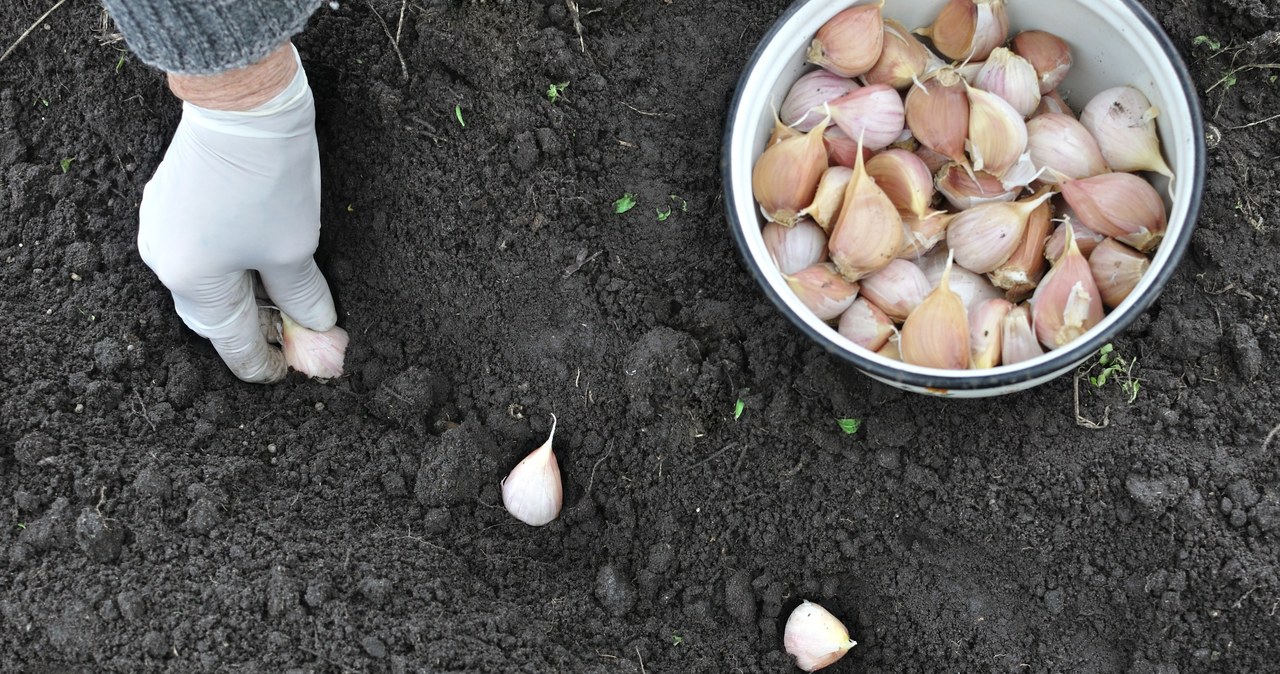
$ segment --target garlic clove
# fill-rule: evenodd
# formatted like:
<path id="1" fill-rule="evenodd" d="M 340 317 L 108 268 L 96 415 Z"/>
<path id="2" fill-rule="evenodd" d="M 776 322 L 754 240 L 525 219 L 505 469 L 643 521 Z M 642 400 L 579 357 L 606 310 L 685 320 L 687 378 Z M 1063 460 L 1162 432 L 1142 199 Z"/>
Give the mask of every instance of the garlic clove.
<path id="1" fill-rule="evenodd" d="M 1080 337 L 1104 319 L 1104 311 L 1100 292 L 1094 280 L 1088 262 L 1081 253 L 1068 228 L 1066 250 L 1055 263 L 1037 288 L 1031 300 L 1033 322 L 1036 335 L 1042 345 L 1050 349 L 1063 347 Z"/>
<path id="2" fill-rule="evenodd" d="M 1070 229 L 1081 252 L 1087 260 L 1099 244 L 1107 238 L 1091 230 L 1080 222 L 1077 218 L 1072 218 L 1070 212 L 1064 212 L 1063 221 L 1059 221 L 1056 227 L 1044 245 L 1044 257 L 1050 261 L 1057 260 L 1065 250 L 1067 237 L 1067 230 Z"/>
<path id="3" fill-rule="evenodd" d="M 863 77 L 868 84 L 884 84 L 899 90 L 905 89 L 924 73 L 931 61 L 932 54 L 905 26 L 893 19 L 884 19 L 884 28 L 883 49 L 879 60 Z"/>
<path id="4" fill-rule="evenodd" d="M 842 658 L 856 643 L 850 636 L 843 623 L 820 605 L 805 600 L 792 611 L 784 628 L 784 645 L 786 652 L 796 658 L 796 666 L 805 672 L 813 672 L 828 666 Z"/>
<path id="5" fill-rule="evenodd" d="M 896 331 L 893 321 L 884 312 L 864 298 L 859 297 L 841 316 L 838 325 L 838 333 L 859 346 L 872 351 L 878 351 L 888 343 L 890 338 Z"/>
<path id="6" fill-rule="evenodd" d="M 829 105 L 832 123 L 851 138 L 860 139 L 866 149 L 877 150 L 885 148 L 898 141 L 905 128 L 905 115 L 902 97 L 897 91 L 886 85 L 868 85 L 832 101 Z"/>
<path id="7" fill-rule="evenodd" d="M 822 175 L 829 166 L 822 135 L 828 125 L 825 120 L 805 135 L 783 140 L 765 150 L 753 169 L 752 182 L 754 195 L 766 219 L 790 226 L 799 218 L 799 212 L 812 203 Z"/>
<path id="8" fill-rule="evenodd" d="M 943 8 L 932 26 L 916 31 L 931 38 L 935 47 L 947 57 L 956 61 L 981 61 L 986 59 L 992 51 L 1006 41 L 1008 33 L 1008 21 L 1004 0 L 950 0 Z"/>
<path id="9" fill-rule="evenodd" d="M 954 68 L 943 67 L 925 76 L 922 81 L 911 88 L 906 96 L 904 109 L 906 124 L 921 145 L 956 162 L 966 163 L 965 144 L 969 131 L 970 104 L 966 85 Z"/>
<path id="10" fill-rule="evenodd" d="M 949 257 L 939 284 L 907 318 L 901 330 L 899 346 L 903 361 L 909 364 L 942 369 L 965 369 L 969 367 L 970 353 L 970 334 L 967 311 L 963 298 L 950 289 L 949 282 L 953 268 L 953 260 Z"/>
<path id="11" fill-rule="evenodd" d="M 819 69 L 801 76 L 791 88 L 779 111 L 781 122 L 801 132 L 808 132 L 828 115 L 824 105 L 861 87 L 856 82 L 825 70 Z"/>
<path id="12" fill-rule="evenodd" d="M 1054 113 L 1066 115 L 1075 118 L 1075 114 L 1066 101 L 1059 92 L 1056 90 L 1043 95 L 1039 106 L 1033 114 L 1033 118 L 1042 114 L 1049 113 Z"/>
<path id="13" fill-rule="evenodd" d="M 1040 86 L 1036 70 L 1026 59 L 1003 47 L 994 50 L 974 79 L 973 86 L 998 96 L 1010 104 L 1024 118 L 1032 114 L 1039 105 L 1041 98 Z"/>
<path id="14" fill-rule="evenodd" d="M 1132 86 L 1122 86 L 1104 91 L 1093 98 L 1086 106 L 1081 115 L 1081 122 L 1096 139 L 1104 157 L 1113 170 L 1118 172 L 1151 171 L 1173 178 L 1174 174 L 1162 156 L 1155 120 L 1160 113 L 1142 92 Z"/>
<path id="15" fill-rule="evenodd" d="M 279 333 L 285 359 L 288 366 L 310 377 L 324 379 L 334 379 L 342 376 L 345 358 L 345 351 L 349 343 L 349 334 L 343 329 L 336 326 L 324 332 L 313 331 L 295 322 L 287 315 L 282 312 Z"/>
<path id="16" fill-rule="evenodd" d="M 801 132 L 783 123 L 775 112 L 775 124 L 769 140 L 766 145 L 766 149 L 770 148 L 784 140 L 798 137 L 803 135 Z"/>
<path id="17" fill-rule="evenodd" d="M 1047 192 L 1031 199 L 1014 203 L 991 203 L 978 205 L 957 215 L 947 229 L 947 243 L 955 256 L 956 262 L 966 269 L 979 274 L 991 272 L 1003 265 L 1018 248 L 1023 239 L 1031 213 L 1051 198 L 1052 194 Z"/>
<path id="18" fill-rule="evenodd" d="M 963 211 L 985 203 L 1008 202 L 1015 201 L 1020 191 L 1006 188 L 1000 179 L 984 171 L 969 171 L 962 165 L 954 162 L 947 165 L 935 175 L 935 185 L 951 206 L 958 210 Z"/>
<path id="19" fill-rule="evenodd" d="M 871 151 L 861 147 L 856 138 L 851 138 L 838 127 L 830 125 L 824 135 L 824 140 L 830 163 L 836 165 L 852 169 L 856 165 L 859 155 L 868 160 L 872 155 Z"/>
<path id="20" fill-rule="evenodd" d="M 983 300 L 1003 297 L 1004 293 L 991 284 L 987 277 L 970 271 L 959 266 L 952 266 L 949 283 L 951 290 L 961 297 L 966 307 L 970 311 Z M 942 275 L 946 271 L 949 251 L 939 250 L 917 261 L 917 264 L 925 274 L 930 283 L 931 289 L 935 289 L 940 285 Z"/>
<path id="21" fill-rule="evenodd" d="M 849 282 L 844 279 L 835 265 L 830 263 L 818 263 L 793 274 L 783 276 L 788 285 L 805 306 L 821 320 L 826 321 L 834 320 L 852 305 L 859 290 L 858 284 Z"/>
<path id="22" fill-rule="evenodd" d="M 843 206 L 831 230 L 828 245 L 831 259 L 847 280 L 855 281 L 879 271 L 896 258 L 903 239 L 902 219 L 892 201 L 867 173 L 860 153 L 852 177 L 846 189 Z"/>
<path id="23" fill-rule="evenodd" d="M 1003 322 L 1008 313 L 1012 310 L 1014 305 L 1005 299 L 991 299 L 978 304 L 970 314 L 970 369 L 989 369 L 999 364 L 1002 352 L 1003 334 Z"/>
<path id="24" fill-rule="evenodd" d="M 766 247 L 779 271 L 783 274 L 793 274 L 827 259 L 826 247 L 827 238 L 823 229 L 811 219 L 801 219 L 794 226 L 789 228 L 775 222 L 766 224 L 762 232 Z"/>
<path id="25" fill-rule="evenodd" d="M 1125 173 L 1109 173 L 1083 179 L 1068 181 L 1061 185 L 1063 197 L 1084 225 L 1096 232 L 1132 246 L 1142 252 L 1149 252 L 1159 244 L 1167 227 L 1167 216 L 1164 202 L 1151 184 L 1137 175 Z"/>
<path id="26" fill-rule="evenodd" d="M 830 230 L 831 223 L 839 213 L 843 203 L 844 193 L 853 174 L 853 170 L 843 166 L 832 166 L 825 171 L 819 183 L 813 202 L 807 207 L 801 211 L 801 215 L 812 217 L 825 233 Z"/>
<path id="27" fill-rule="evenodd" d="M 933 251 L 937 245 L 946 238 L 946 232 L 955 215 L 940 211 L 927 214 L 923 219 L 912 216 L 903 216 L 904 235 L 903 242 L 898 254 L 899 259 L 917 260 Z"/>
<path id="28" fill-rule="evenodd" d="M 1003 178 L 1019 161 L 1027 151 L 1027 129 L 1022 115 L 1000 96 L 970 86 L 968 93 L 970 104 L 968 149 L 974 170 L 985 170 L 999 178 Z"/>
<path id="29" fill-rule="evenodd" d="M 920 144 L 919 145 L 914 152 L 925 164 L 933 175 L 935 175 L 953 161 L 950 158 Z"/>
<path id="30" fill-rule="evenodd" d="M 968 84 L 972 86 L 976 84 L 977 77 L 985 65 L 986 61 L 979 61 L 975 62 L 972 61 L 961 63 L 952 66 L 956 71 Z"/>
<path id="31" fill-rule="evenodd" d="M 558 515 L 562 506 L 563 490 L 559 467 L 552 446 L 557 420 L 552 414 L 553 426 L 545 443 L 524 458 L 504 479 L 501 484 L 503 503 L 508 512 L 517 519 L 532 526 L 542 526 L 554 520 Z"/>
<path id="32" fill-rule="evenodd" d="M 900 339 L 897 334 L 889 339 L 887 343 L 877 351 L 877 354 L 888 359 L 901 362 L 902 358 L 900 347 Z"/>
<path id="33" fill-rule="evenodd" d="M 1073 58 L 1069 47 L 1066 42 L 1057 36 L 1043 31 L 1025 31 L 1015 36 L 1012 41 L 1013 50 L 1032 65 L 1037 74 L 1040 93 L 1047 94 L 1055 90 L 1065 79 L 1073 63 Z"/>
<path id="34" fill-rule="evenodd" d="M 861 76 L 870 70 L 880 58 L 883 46 L 884 34 L 882 11 L 884 0 L 878 2 L 851 7 L 837 14 L 818 30 L 808 52 L 808 61 L 841 76 L 849 78 Z"/>
<path id="35" fill-rule="evenodd" d="M 921 218 L 931 212 L 929 207 L 935 194 L 933 175 L 923 161 L 913 153 L 900 149 L 888 149 L 876 155 L 866 162 L 866 171 L 876 182 L 900 211 Z"/>
<path id="36" fill-rule="evenodd" d="M 1098 245 L 1088 260 L 1091 272 L 1101 294 L 1104 305 L 1113 309 L 1119 306 L 1135 288 L 1150 267 L 1150 261 L 1148 257 L 1113 239 L 1107 239 Z"/>
<path id="37" fill-rule="evenodd" d="M 914 264 L 904 259 L 896 259 L 883 269 L 861 280 L 861 296 L 876 306 L 895 322 L 903 322 L 933 289 L 921 269 Z"/>
<path id="38" fill-rule="evenodd" d="M 1043 254 L 1046 242 L 1052 229 L 1052 207 L 1050 201 L 1045 201 L 1032 211 L 1028 218 L 1026 230 L 1018 247 L 1006 262 L 988 275 L 994 285 L 1007 291 L 1006 296 L 1010 298 L 1020 298 L 1032 292 L 1042 277 L 1047 266 L 1047 261 Z"/>
<path id="39" fill-rule="evenodd" d="M 1023 304 L 1012 308 L 1002 321 L 1002 347 L 1001 364 L 1007 366 L 1017 364 L 1043 355 L 1044 351 L 1035 335 L 1031 320 L 1031 311 L 1028 304 Z"/>
<path id="40" fill-rule="evenodd" d="M 1027 122 L 1028 148 L 1033 163 L 1037 169 L 1044 169 L 1039 179 L 1047 184 L 1056 184 L 1064 179 L 1071 180 L 1090 177 L 1108 172 L 1109 168 L 1096 142 L 1085 126 L 1071 116 L 1053 113 L 1047 113 L 1036 116 Z"/>

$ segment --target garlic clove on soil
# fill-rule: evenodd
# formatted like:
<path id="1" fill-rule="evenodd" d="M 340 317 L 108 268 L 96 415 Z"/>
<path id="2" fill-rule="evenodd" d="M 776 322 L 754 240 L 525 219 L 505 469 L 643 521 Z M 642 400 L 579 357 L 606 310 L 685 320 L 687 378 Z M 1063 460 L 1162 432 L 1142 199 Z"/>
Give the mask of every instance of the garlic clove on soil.
<path id="1" fill-rule="evenodd" d="M 890 338 L 896 331 L 893 321 L 882 311 L 864 298 L 860 297 L 840 316 L 837 332 L 857 345 L 872 351 L 878 351 L 888 343 Z"/>
<path id="2" fill-rule="evenodd" d="M 842 622 L 820 605 L 805 600 L 793 610 L 784 628 L 784 645 L 786 652 L 795 658 L 797 667 L 806 672 L 813 672 L 828 666 L 842 658 L 856 643 L 851 637 Z"/>
<path id="3" fill-rule="evenodd" d="M 1003 321 L 1014 305 L 1005 299 L 992 299 L 980 303 L 970 313 L 970 369 L 989 369 L 999 364 L 1002 351 Z"/>
<path id="4" fill-rule="evenodd" d="M 508 512 L 517 519 L 531 526 L 542 526 L 551 522 L 557 517 L 562 506 L 563 490 L 559 467 L 552 446 L 557 423 L 556 416 L 552 415 L 553 424 L 546 442 L 524 458 L 501 483 L 503 503 Z"/>
<path id="5" fill-rule="evenodd" d="M 1135 288 L 1151 265 L 1148 257 L 1113 239 L 1105 239 L 1093 252 L 1089 259 L 1089 266 L 1105 305 L 1113 309 L 1119 306 Z"/>
<path id="6" fill-rule="evenodd" d="M 902 220 L 892 201 L 866 172 L 865 164 L 860 154 L 852 177 L 846 189 L 843 206 L 831 230 L 828 243 L 830 258 L 847 280 L 855 281 L 881 270 L 897 257 L 903 238 Z"/>
<path id="7" fill-rule="evenodd" d="M 1103 91 L 1092 99 L 1082 112 L 1080 121 L 1096 139 L 1104 157 L 1113 170 L 1121 172 L 1152 171 L 1173 178 L 1174 174 L 1162 155 L 1155 121 L 1160 112 L 1141 91 L 1131 86 L 1121 86 Z"/>
<path id="8" fill-rule="evenodd" d="M 806 307 L 822 321 L 831 321 L 840 316 L 856 299 L 859 288 L 858 283 L 847 282 L 833 263 L 818 263 L 796 273 L 783 276 L 790 288 Z"/>
<path id="9" fill-rule="evenodd" d="M 792 87 L 783 102 L 779 113 L 781 122 L 799 132 L 808 132 L 827 116 L 825 104 L 860 88 L 858 83 L 825 70 L 819 69 L 801 76 Z"/>
<path id="10" fill-rule="evenodd" d="M 1031 311 L 1028 305 L 1024 303 L 1013 308 L 1005 317 L 1002 322 L 1002 346 L 1001 364 L 1007 366 L 1030 360 L 1045 353 L 1034 333 L 1031 320 Z"/>
<path id="11" fill-rule="evenodd" d="M 984 61 L 994 49 L 1006 41 L 1009 24 L 1004 0 L 949 0 L 943 8 L 932 26 L 915 31 L 931 38 L 935 47 L 947 57 L 956 61 Z"/>
<path id="12" fill-rule="evenodd" d="M 924 162 L 918 156 L 905 150 L 893 148 L 881 152 L 866 162 L 866 171 L 884 191 L 900 212 L 921 218 L 927 215 L 935 193 L 933 177 Z"/>
<path id="13" fill-rule="evenodd" d="M 831 121 L 850 138 L 859 139 L 865 148 L 876 151 L 885 148 L 900 140 L 905 127 L 905 113 L 902 97 L 897 91 L 886 85 L 868 85 L 834 100 L 829 103 Z"/>
<path id="14" fill-rule="evenodd" d="M 807 57 L 808 61 L 841 76 L 849 78 L 861 76 L 870 70 L 880 58 L 883 46 L 884 30 L 882 11 L 884 0 L 878 2 L 854 6 L 842 11 L 829 20 L 817 32 L 811 44 Z"/>
<path id="15" fill-rule="evenodd" d="M 1039 179 L 1047 184 L 1056 184 L 1062 181 L 1087 178 L 1108 172 L 1109 168 L 1096 141 L 1084 125 L 1071 116 L 1053 113 L 1040 114 L 1027 122 L 1028 140 L 1028 149 L 1033 163 L 1037 169 L 1043 169 Z"/>
<path id="16" fill-rule="evenodd" d="M 1037 288 L 1031 300 L 1035 333 L 1041 344 L 1050 349 L 1060 348 L 1079 338 L 1103 319 L 1104 311 L 1100 292 L 1095 282 L 1088 262 L 1081 253 L 1069 228 L 1066 250 L 1053 266 Z"/>
<path id="17" fill-rule="evenodd" d="M 939 284 L 911 314 L 906 320 L 901 330 L 899 345 L 903 361 L 909 364 L 942 369 L 968 369 L 970 358 L 970 333 L 967 310 L 963 299 L 950 288 L 949 281 L 954 265 L 950 257 Z"/>
<path id="18" fill-rule="evenodd" d="M 1095 232 L 1130 245 L 1142 252 L 1149 252 L 1159 244 L 1167 227 L 1167 216 L 1164 202 L 1153 186 L 1141 177 L 1127 173 L 1109 173 L 1083 179 L 1068 181 L 1061 185 L 1063 197 L 1084 225 Z"/>
<path id="19" fill-rule="evenodd" d="M 822 228 L 812 220 L 802 218 L 790 229 L 775 222 L 766 224 L 762 233 L 766 247 L 780 272 L 784 274 L 793 274 L 827 259 L 826 249 L 827 237 Z"/>
<path id="20" fill-rule="evenodd" d="M 1044 31 L 1025 31 L 1015 36 L 1012 41 L 1012 50 L 1030 63 L 1036 72 L 1041 95 L 1055 91 L 1066 77 L 1073 63 L 1073 58 L 1069 47 L 1066 42 L 1057 36 Z"/>
<path id="21" fill-rule="evenodd" d="M 343 329 L 336 326 L 324 332 L 313 331 L 295 322 L 287 314 L 281 313 L 280 339 L 286 362 L 290 367 L 310 377 L 325 379 L 342 377 L 346 349 L 349 343 L 349 334 Z"/>
<path id="22" fill-rule="evenodd" d="M 1040 86 L 1035 68 L 1024 58 L 1003 47 L 994 50 L 974 79 L 974 86 L 980 89 L 997 95 L 1007 102 L 1025 118 L 1033 113 L 1039 105 L 1041 97 Z"/>
<path id="23" fill-rule="evenodd" d="M 823 137 L 827 124 L 825 119 L 805 135 L 783 140 L 765 150 L 754 166 L 752 178 L 753 193 L 766 219 L 790 226 L 795 223 L 801 210 L 812 203 L 822 175 L 829 166 Z"/>

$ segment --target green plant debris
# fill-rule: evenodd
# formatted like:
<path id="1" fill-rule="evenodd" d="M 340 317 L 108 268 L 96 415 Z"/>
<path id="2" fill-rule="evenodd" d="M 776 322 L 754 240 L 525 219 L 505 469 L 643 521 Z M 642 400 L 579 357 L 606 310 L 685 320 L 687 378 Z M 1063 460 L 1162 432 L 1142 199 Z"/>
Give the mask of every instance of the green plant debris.
<path id="1" fill-rule="evenodd" d="M 21 530 L 25 530 L 27 528 L 27 524 L 24 522 L 21 522 L 17 523 L 17 528 Z"/>
<path id="2" fill-rule="evenodd" d="M 1193 46 L 1207 46 L 1211 52 L 1216 53 L 1222 50 L 1222 46 L 1221 42 L 1207 35 L 1199 35 L 1193 39 Z"/>
<path id="3" fill-rule="evenodd" d="M 455 116 L 458 122 L 465 129 L 466 125 L 460 105 L 455 105 Z"/>
<path id="4" fill-rule="evenodd" d="M 837 419 L 838 425 L 845 434 L 854 435 L 859 431 L 862 425 L 862 421 L 860 419 L 850 418 Z"/>
<path id="5" fill-rule="evenodd" d="M 688 201 L 679 196 L 673 194 L 668 196 L 673 203 L 679 202 L 680 211 L 686 213 L 688 212 Z"/>
<path id="6" fill-rule="evenodd" d="M 62 173 L 66 174 L 69 170 L 72 164 L 76 159 L 73 157 L 60 159 L 59 166 L 62 172 Z"/>
<path id="7" fill-rule="evenodd" d="M 1140 380 L 1133 376 L 1133 370 L 1137 363 L 1137 359 L 1127 359 L 1116 353 L 1113 344 L 1106 344 L 1099 352 L 1099 358 L 1095 366 L 1090 369 L 1101 368 L 1097 375 L 1089 375 L 1088 380 L 1093 387 L 1102 388 L 1110 381 L 1117 381 L 1128 398 L 1128 403 L 1133 404 L 1140 391 Z"/>
<path id="8" fill-rule="evenodd" d="M 569 82 L 557 84 L 554 83 L 549 85 L 547 90 L 546 95 L 551 104 L 556 104 L 563 94 L 565 89 L 569 86 Z"/>
<path id="9" fill-rule="evenodd" d="M 666 208 L 655 209 L 657 214 L 657 220 L 660 222 L 665 222 L 672 214 L 672 209 L 670 206 L 664 207 Z"/>
<path id="10" fill-rule="evenodd" d="M 613 202 L 613 206 L 615 214 L 623 214 L 633 209 L 637 203 L 636 196 L 628 191 L 620 198 Z"/>
<path id="11" fill-rule="evenodd" d="M 735 404 L 733 414 L 735 421 L 739 420 L 744 412 L 746 406 L 744 400 L 740 398 L 738 398 Z"/>
<path id="12" fill-rule="evenodd" d="M 115 71 L 117 74 L 120 73 L 126 62 L 126 58 L 124 54 L 121 54 L 115 65 Z"/>
<path id="13" fill-rule="evenodd" d="M 679 646 L 684 643 L 685 638 L 681 635 L 673 633 L 671 637 L 673 646 Z"/>

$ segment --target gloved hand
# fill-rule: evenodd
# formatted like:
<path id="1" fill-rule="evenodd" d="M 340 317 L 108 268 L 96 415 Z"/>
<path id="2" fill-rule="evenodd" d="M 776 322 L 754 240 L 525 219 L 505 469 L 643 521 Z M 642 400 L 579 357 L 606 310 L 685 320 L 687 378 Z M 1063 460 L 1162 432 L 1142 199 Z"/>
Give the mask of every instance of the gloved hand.
<path id="1" fill-rule="evenodd" d="M 314 261 L 320 229 L 320 166 L 314 126 L 314 101 L 299 59 L 297 73 L 284 91 L 266 103 L 246 112 L 215 111 L 184 103 L 183 116 L 164 159 L 145 189 L 140 211 L 139 250 L 143 259 L 172 293 L 178 315 L 196 333 L 209 339 L 233 374 L 246 382 L 271 383 L 284 379 L 288 369 L 280 349 L 269 345 L 260 331 L 252 272 L 257 270 L 270 301 L 300 324 L 315 331 L 326 331 L 336 324 L 336 312 L 327 283 Z"/>

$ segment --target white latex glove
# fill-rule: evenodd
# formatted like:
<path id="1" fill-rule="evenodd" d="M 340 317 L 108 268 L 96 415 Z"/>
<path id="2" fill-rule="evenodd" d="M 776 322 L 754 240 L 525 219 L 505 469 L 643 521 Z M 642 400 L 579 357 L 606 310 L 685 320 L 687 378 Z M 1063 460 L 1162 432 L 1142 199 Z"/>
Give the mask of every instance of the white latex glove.
<path id="1" fill-rule="evenodd" d="M 337 316 L 327 282 L 313 260 L 320 231 L 320 166 L 314 126 L 314 101 L 299 59 L 296 76 L 284 91 L 262 106 L 246 112 L 210 111 L 185 102 L 183 115 L 166 156 L 145 188 L 140 211 L 139 250 L 143 259 L 172 293 L 177 313 L 194 332 L 210 340 L 230 370 L 244 382 L 269 383 L 282 380 L 288 371 L 281 350 L 268 344 L 260 330 L 252 274 L 256 270 L 271 301 L 301 325 L 320 332 L 335 326 Z"/>

